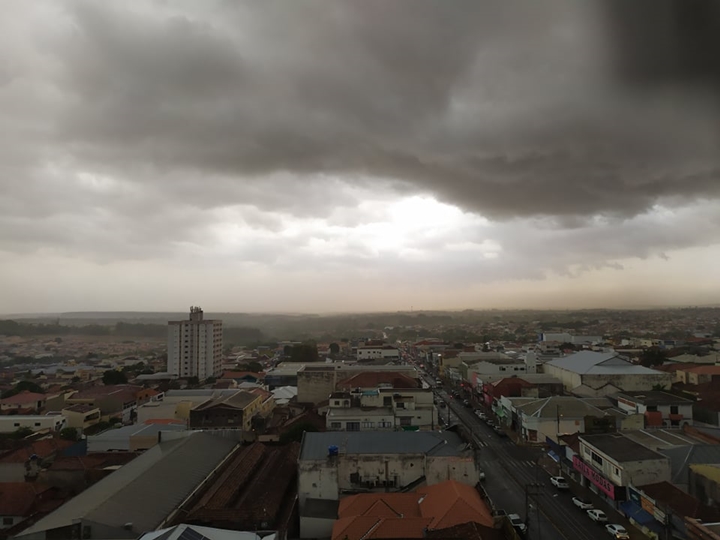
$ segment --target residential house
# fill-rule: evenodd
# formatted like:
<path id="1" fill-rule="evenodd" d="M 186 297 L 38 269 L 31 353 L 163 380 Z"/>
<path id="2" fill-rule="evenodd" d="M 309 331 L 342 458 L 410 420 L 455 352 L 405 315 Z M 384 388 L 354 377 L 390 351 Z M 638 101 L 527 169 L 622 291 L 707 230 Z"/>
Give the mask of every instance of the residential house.
<path id="1" fill-rule="evenodd" d="M 67 420 L 67 427 L 69 427 L 84 430 L 93 425 L 98 424 L 101 420 L 102 414 L 99 407 L 93 405 L 82 403 L 71 405 L 62 410 L 62 414 Z"/>
<path id="2" fill-rule="evenodd" d="M 335 501 L 340 499 L 341 494 L 356 491 L 399 491 L 424 483 L 431 485 L 447 480 L 454 480 L 474 487 L 479 481 L 479 472 L 473 452 L 456 433 L 447 431 L 397 432 L 368 431 L 364 432 L 330 432 L 318 433 L 306 432 L 303 437 L 298 464 L 298 490 L 301 520 L 309 502 L 317 499 Z"/>
<path id="3" fill-rule="evenodd" d="M 680 427 L 684 425 L 693 425 L 693 401 L 667 392 L 659 391 L 637 391 L 635 392 L 623 392 L 615 394 L 613 398 L 617 401 L 617 405 L 620 410 L 629 414 L 643 414 L 645 419 L 645 427 Z"/>
<path id="4" fill-rule="evenodd" d="M 0 483 L 0 537 L 3 531 L 17 525 L 32 516 L 41 511 L 55 500 L 56 491 L 50 486 L 39 482 L 6 482 Z"/>
<path id="5" fill-rule="evenodd" d="M 357 360 L 360 361 L 375 360 L 380 359 L 388 361 L 395 361 L 399 360 L 400 354 L 398 348 L 394 346 L 385 344 L 386 345 L 375 345 L 357 346 Z"/>
<path id="6" fill-rule="evenodd" d="M 272 390 L 273 397 L 276 405 L 279 406 L 283 406 L 287 405 L 291 401 L 296 399 L 297 395 L 297 387 L 289 386 L 281 386 L 283 387 L 278 387 Z"/>
<path id="7" fill-rule="evenodd" d="M 21 482 L 29 478 L 35 478 L 42 467 L 50 463 L 58 455 L 76 443 L 55 437 L 46 437 L 29 443 L 23 441 L 20 446 L 0 453 L 0 482 Z"/>
<path id="8" fill-rule="evenodd" d="M 348 392 L 335 392 L 330 395 L 329 404 L 326 416 L 327 429 L 345 431 L 408 430 L 431 430 L 438 427 L 437 409 L 434 404 L 432 390 L 419 388 L 402 389 L 389 387 L 381 387 L 372 389 L 357 388 Z"/>
<path id="9" fill-rule="evenodd" d="M 430 531 L 440 531 L 468 523 L 475 523 L 489 531 L 493 537 L 495 520 L 490 509 L 474 487 L 451 480 L 428 486 L 421 487 L 410 493 L 378 493 L 353 495 L 340 501 L 338 511 L 338 519 L 332 526 L 332 540 L 362 540 L 366 538 L 427 538 Z M 325 537 L 327 530 L 307 526 L 303 529 L 301 521 L 301 538 L 312 538 Z"/>
<path id="10" fill-rule="evenodd" d="M 189 425 L 191 429 L 237 429 L 251 432 L 253 416 L 261 414 L 264 400 L 262 395 L 245 391 L 235 391 L 235 392 L 223 394 L 209 399 L 190 410 Z"/>
<path id="11" fill-rule="evenodd" d="M 46 395 L 41 393 L 36 393 L 28 391 L 24 391 L 12 396 L 0 400 L 0 410 L 7 414 L 10 412 L 26 414 L 39 413 L 45 409 L 46 399 Z"/>
<path id="12" fill-rule="evenodd" d="M 676 380 L 686 384 L 697 385 L 711 382 L 714 380 L 720 380 L 720 366 L 716 365 L 705 365 L 701 366 L 695 365 L 691 365 L 685 369 L 681 366 L 676 368 Z"/>
<path id="13" fill-rule="evenodd" d="M 258 373 L 247 371 L 225 371 L 219 379 L 233 380 L 237 383 L 247 382 L 256 383 L 261 383 L 265 374 L 263 373 Z"/>
<path id="14" fill-rule="evenodd" d="M 658 386 L 671 387 L 673 375 L 633 364 L 626 358 L 614 352 L 604 352 L 582 351 L 565 357 L 552 360 L 543 365 L 544 372 L 561 380 L 566 391 L 586 397 L 593 397 L 609 395 L 622 391 L 648 391 Z"/>
<path id="15" fill-rule="evenodd" d="M 79 493 L 91 485 L 101 480 L 140 455 L 140 453 L 130 452 L 101 452 L 88 455 L 72 455 L 56 457 L 50 465 L 39 472 L 37 482 L 58 488 L 71 493 Z"/>
<path id="16" fill-rule="evenodd" d="M 79 494 L 54 511 L 14 537 L 26 540 L 45 540 L 49 538 L 91 538 L 97 540 L 137 539 L 143 533 L 160 528 L 174 517 L 181 506 L 229 456 L 238 445 L 235 441 L 205 433 L 194 433 L 182 438 L 161 443 L 148 450 L 116 471 Z"/>
<path id="17" fill-rule="evenodd" d="M 583 435 L 579 437 L 579 454 L 573 457 L 573 466 L 580 476 L 581 484 L 612 502 L 627 501 L 627 486 L 638 486 L 671 480 L 671 467 L 667 457 L 636 442 L 618 433 L 603 434 Z"/>

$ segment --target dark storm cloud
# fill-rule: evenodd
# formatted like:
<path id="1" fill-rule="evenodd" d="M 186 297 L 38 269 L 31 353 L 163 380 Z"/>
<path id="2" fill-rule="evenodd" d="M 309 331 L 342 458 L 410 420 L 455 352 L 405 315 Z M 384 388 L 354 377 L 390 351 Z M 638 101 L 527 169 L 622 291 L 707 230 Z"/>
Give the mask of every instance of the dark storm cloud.
<path id="1" fill-rule="evenodd" d="M 64 74 L 58 89 L 68 99 L 56 126 L 59 146 L 86 166 L 135 181 L 161 185 L 170 199 L 182 192 L 203 207 L 241 202 L 248 192 L 258 196 L 258 206 L 273 207 L 263 189 L 280 196 L 285 191 L 267 177 L 284 173 L 287 192 L 295 196 L 313 179 L 340 176 L 346 183 L 369 177 L 400 181 L 406 190 L 432 192 L 442 199 L 490 216 L 637 214 L 663 199 L 719 196 L 717 106 L 711 82 L 718 55 L 705 54 L 693 61 L 693 51 L 710 50 L 717 39 L 711 28 L 718 11 L 683 18 L 674 27 L 668 13 L 686 14 L 670 2 L 610 3 L 565 1 L 523 2 L 370 1 L 356 2 L 208 2 L 179 5 L 158 3 L 155 10 L 133 11 L 133 4 L 71 3 L 72 33 L 52 45 Z M 321 197 L 290 206 L 293 213 L 316 212 L 328 203 Z M 192 179 L 190 189 L 179 177 Z"/>

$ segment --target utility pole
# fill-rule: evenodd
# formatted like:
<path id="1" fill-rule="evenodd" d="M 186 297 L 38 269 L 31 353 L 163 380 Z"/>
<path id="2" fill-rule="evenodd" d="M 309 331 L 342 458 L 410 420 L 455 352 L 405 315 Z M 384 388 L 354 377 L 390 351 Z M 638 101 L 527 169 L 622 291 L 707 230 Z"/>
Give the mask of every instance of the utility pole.
<path id="1" fill-rule="evenodd" d="M 539 520 L 539 515 L 540 511 L 539 506 L 539 496 L 542 491 L 543 485 L 539 483 L 529 483 L 525 485 L 525 522 L 529 534 L 530 528 L 530 499 L 533 498 L 535 505 L 536 525 L 534 529 L 537 531 L 536 536 L 537 540 L 541 540 L 541 530 Z"/>

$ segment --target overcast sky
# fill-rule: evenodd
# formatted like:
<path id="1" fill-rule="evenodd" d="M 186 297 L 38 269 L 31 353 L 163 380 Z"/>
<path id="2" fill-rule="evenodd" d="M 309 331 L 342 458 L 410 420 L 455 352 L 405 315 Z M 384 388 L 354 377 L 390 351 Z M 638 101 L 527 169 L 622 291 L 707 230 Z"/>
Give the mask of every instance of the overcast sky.
<path id="1" fill-rule="evenodd" d="M 0 34 L 0 313 L 94 310 L 183 310 L 197 304 L 210 311 L 344 311 L 509 307 L 606 307 L 720 303 L 720 86 L 718 82 L 718 3 L 712 0 L 500 1 L 457 0 L 263 1 L 196 0 L 105 2 L 21 0 L 5 2 Z"/>

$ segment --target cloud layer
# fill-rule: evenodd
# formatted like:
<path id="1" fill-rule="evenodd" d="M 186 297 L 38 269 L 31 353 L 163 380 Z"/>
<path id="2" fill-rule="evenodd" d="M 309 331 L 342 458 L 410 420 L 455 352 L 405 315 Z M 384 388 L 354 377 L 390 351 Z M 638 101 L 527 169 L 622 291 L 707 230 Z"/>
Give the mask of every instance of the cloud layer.
<path id="1" fill-rule="evenodd" d="M 225 265 L 260 265 L 287 277 L 302 267 L 367 279 L 404 281 L 410 272 L 417 284 L 476 283 L 576 274 L 598 268 L 622 268 L 625 258 L 651 259 L 684 247 L 714 245 L 720 231 L 720 111 L 717 50 L 720 12 L 711 0 L 576 2 L 572 1 L 408 2 L 187 2 L 101 3 L 84 1 L 15 3 L 12 17 L 1 21 L 0 110 L 5 128 L 0 134 L 0 248 L 18 265 L 40 253 L 106 265 L 145 260 L 168 262 L 196 256 Z"/>

